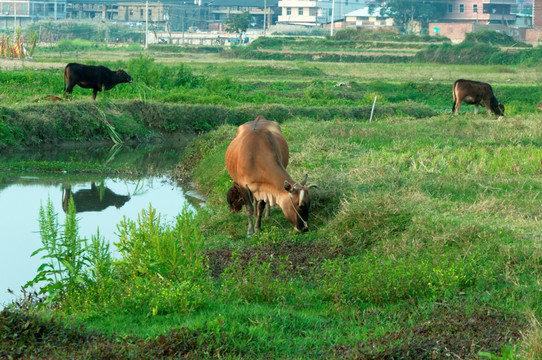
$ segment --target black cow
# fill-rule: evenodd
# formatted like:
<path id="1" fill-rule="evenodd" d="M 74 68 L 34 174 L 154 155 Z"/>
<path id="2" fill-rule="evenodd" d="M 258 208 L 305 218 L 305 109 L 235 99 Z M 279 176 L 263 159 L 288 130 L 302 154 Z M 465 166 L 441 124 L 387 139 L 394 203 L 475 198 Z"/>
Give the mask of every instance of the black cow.
<path id="1" fill-rule="evenodd" d="M 98 212 L 105 210 L 108 206 L 114 206 L 118 208 L 122 207 L 130 198 L 130 195 L 118 195 L 105 186 L 103 189 L 98 188 L 93 181 L 90 189 L 82 189 L 73 193 L 70 186 L 66 187 L 63 192 L 62 203 L 63 211 L 68 212 L 69 197 L 73 197 L 75 207 L 77 213 L 82 212 L 87 212 L 91 211 Z"/>
<path id="2" fill-rule="evenodd" d="M 78 85 L 83 88 L 93 88 L 93 99 L 95 100 L 98 91 L 102 91 L 102 89 L 109 90 L 120 83 L 132 83 L 132 77 L 127 74 L 123 69 L 113 71 L 104 66 L 85 65 L 76 63 L 70 63 L 66 65 L 64 72 L 64 96 L 66 97 L 73 92 L 72 91 L 75 85 Z"/>
<path id="3" fill-rule="evenodd" d="M 467 104 L 471 104 L 475 105 L 475 112 L 477 115 L 479 105 L 482 104 L 490 115 L 495 114 L 500 116 L 504 116 L 504 105 L 499 102 L 494 95 L 492 87 L 487 83 L 469 80 L 459 79 L 454 83 L 453 90 L 453 98 L 454 102 L 452 110 L 453 113 L 457 114 L 463 102 Z"/>

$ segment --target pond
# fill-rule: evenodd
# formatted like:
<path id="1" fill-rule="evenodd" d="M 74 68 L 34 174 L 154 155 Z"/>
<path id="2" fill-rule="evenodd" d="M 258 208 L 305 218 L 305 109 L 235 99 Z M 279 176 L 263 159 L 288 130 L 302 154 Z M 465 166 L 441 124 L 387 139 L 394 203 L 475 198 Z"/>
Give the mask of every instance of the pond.
<path id="1" fill-rule="evenodd" d="M 125 216 L 135 221 L 142 210 L 148 210 L 151 205 L 161 216 L 161 221 L 171 223 L 186 205 L 193 210 L 202 205 L 204 201 L 193 190 L 181 187 L 166 174 L 166 169 L 174 167 L 175 159 L 170 163 L 164 163 L 164 156 L 158 156 L 156 161 L 151 160 L 156 157 L 148 151 L 127 151 L 133 153 L 123 159 L 145 158 L 145 166 L 154 167 L 156 175 L 140 177 L 108 177 L 92 175 L 70 175 L 63 173 L 49 173 L 26 175 L 5 175 L 0 177 L 0 275 L 0 309 L 21 295 L 21 286 L 35 277 L 37 268 L 44 262 L 39 254 L 31 257 L 32 253 L 42 246 L 39 230 L 39 214 L 41 206 L 45 207 L 50 200 L 60 225 L 64 224 L 68 197 L 72 196 L 75 203 L 80 237 L 89 239 L 99 231 L 100 236 L 110 243 L 110 250 L 115 253 L 114 243 L 118 241 L 117 226 Z M 173 150 L 169 146 L 167 151 L 179 154 L 179 149 Z M 14 291 L 15 295 L 9 293 L 8 289 Z"/>

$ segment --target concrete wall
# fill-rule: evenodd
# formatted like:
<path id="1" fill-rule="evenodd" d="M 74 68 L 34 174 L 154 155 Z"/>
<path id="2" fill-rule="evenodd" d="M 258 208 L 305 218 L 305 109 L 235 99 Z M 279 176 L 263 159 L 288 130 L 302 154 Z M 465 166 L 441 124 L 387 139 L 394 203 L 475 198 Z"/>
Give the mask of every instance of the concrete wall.
<path id="1" fill-rule="evenodd" d="M 434 36 L 435 35 L 439 35 L 447 37 L 454 42 L 462 42 L 465 38 L 465 34 L 473 31 L 473 22 L 463 23 L 456 22 L 452 23 L 429 23 L 429 34 Z M 436 28 L 438 28 L 438 33 L 436 32 Z"/>

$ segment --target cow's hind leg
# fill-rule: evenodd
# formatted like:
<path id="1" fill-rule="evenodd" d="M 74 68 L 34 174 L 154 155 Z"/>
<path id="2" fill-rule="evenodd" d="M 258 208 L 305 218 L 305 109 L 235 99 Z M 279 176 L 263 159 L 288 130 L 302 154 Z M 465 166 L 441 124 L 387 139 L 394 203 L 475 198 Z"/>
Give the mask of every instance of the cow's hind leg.
<path id="1" fill-rule="evenodd" d="M 459 110 L 462 104 L 462 101 L 461 101 L 457 100 L 459 101 L 454 102 L 453 111 L 454 109 L 454 114 L 456 114 L 456 116 L 459 112 Z"/>
<path id="2" fill-rule="evenodd" d="M 66 98 L 68 98 L 68 95 L 71 95 L 75 84 L 73 84 L 68 81 L 68 84 L 66 88 L 65 87 L 64 96 Z"/>
<path id="3" fill-rule="evenodd" d="M 241 194 L 243 198 L 245 203 L 245 207 L 248 219 L 248 223 L 247 236 L 249 237 L 254 234 L 254 227 L 253 220 L 252 218 L 254 213 L 253 198 L 252 194 L 249 189 L 245 189 L 241 188 Z"/>
<path id="4" fill-rule="evenodd" d="M 477 114 L 478 114 L 479 110 L 479 104 L 475 104 L 474 107 L 475 105 L 475 109 L 474 113 Z"/>
<path id="5" fill-rule="evenodd" d="M 97 89 L 93 89 L 93 100 L 95 100 L 97 95 L 98 90 Z"/>

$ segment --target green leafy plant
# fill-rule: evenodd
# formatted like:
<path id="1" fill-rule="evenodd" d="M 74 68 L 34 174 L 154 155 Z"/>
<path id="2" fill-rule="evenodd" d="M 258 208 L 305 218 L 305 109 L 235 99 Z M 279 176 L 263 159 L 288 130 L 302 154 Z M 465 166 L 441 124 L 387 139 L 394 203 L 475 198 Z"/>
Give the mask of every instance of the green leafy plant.
<path id="1" fill-rule="evenodd" d="M 33 252 L 31 256 L 43 253 L 41 259 L 47 260 L 38 268 L 36 277 L 25 285 L 25 289 L 36 284 L 40 285 L 44 283 L 46 284 L 40 288 L 40 294 L 47 294 L 48 300 L 50 302 L 63 295 L 78 284 L 84 282 L 84 270 L 86 266 L 85 258 L 83 256 L 85 249 L 85 240 L 80 239 L 78 235 L 78 227 L 76 218 L 75 206 L 72 198 L 70 198 L 63 231 L 60 228 L 57 217 L 52 204 L 49 198 L 46 206 L 41 205 L 39 214 L 40 234 L 43 247 Z"/>
<path id="2" fill-rule="evenodd" d="M 506 344 L 501 349 L 501 356 L 491 353 L 483 351 L 478 352 L 478 356 L 492 360 L 515 360 L 519 359 L 519 351 L 520 345 Z"/>
<path id="3" fill-rule="evenodd" d="M 185 207 L 176 220 L 174 228 L 161 224 L 160 216 L 150 204 L 148 211 L 143 210 L 136 221 L 124 218 L 118 226 L 119 240 L 116 245 L 122 256 L 120 263 L 125 273 L 141 276 L 147 276 L 158 275 L 164 278 L 177 281 L 186 280 L 201 281 L 206 275 L 206 266 L 201 254 L 203 247 L 203 238 L 198 229 L 197 218 Z"/>

